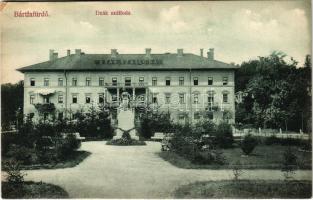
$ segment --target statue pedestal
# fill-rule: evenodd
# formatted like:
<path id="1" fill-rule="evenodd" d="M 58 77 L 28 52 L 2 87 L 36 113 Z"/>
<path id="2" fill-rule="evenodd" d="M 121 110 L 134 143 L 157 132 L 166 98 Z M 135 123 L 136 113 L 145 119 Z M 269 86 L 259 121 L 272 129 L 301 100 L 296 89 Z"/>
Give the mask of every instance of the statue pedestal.
<path id="1" fill-rule="evenodd" d="M 134 112 L 129 109 L 124 110 L 122 107 L 119 112 L 117 116 L 118 122 L 118 123 L 117 127 L 122 129 L 126 131 L 127 131 L 135 127 L 134 120 L 135 115 Z M 116 130 L 116 135 L 112 138 L 115 139 L 119 139 L 122 137 L 123 131 L 119 129 Z M 136 134 L 136 130 L 134 129 L 130 131 L 130 135 L 132 139 L 140 140 L 139 139 L 139 138 Z"/>

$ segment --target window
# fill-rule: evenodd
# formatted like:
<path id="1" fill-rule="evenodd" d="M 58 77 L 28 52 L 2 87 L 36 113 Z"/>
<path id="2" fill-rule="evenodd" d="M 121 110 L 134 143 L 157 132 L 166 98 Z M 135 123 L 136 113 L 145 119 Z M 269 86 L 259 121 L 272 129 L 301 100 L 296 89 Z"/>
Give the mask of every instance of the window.
<path id="1" fill-rule="evenodd" d="M 152 99 L 153 103 L 158 103 L 157 94 L 152 94 Z"/>
<path id="2" fill-rule="evenodd" d="M 112 79 L 112 86 L 117 86 L 117 79 L 118 78 L 114 77 Z"/>
<path id="3" fill-rule="evenodd" d="M 170 77 L 166 77 L 166 86 L 170 86 L 171 82 Z"/>
<path id="4" fill-rule="evenodd" d="M 227 85 L 228 83 L 228 77 L 223 77 L 223 85 Z"/>
<path id="5" fill-rule="evenodd" d="M 198 85 L 198 77 L 194 77 L 193 80 L 194 85 Z"/>
<path id="6" fill-rule="evenodd" d="M 99 101 L 97 101 L 101 104 L 105 103 L 104 102 L 104 94 L 102 93 L 100 94 L 99 95 Z"/>
<path id="7" fill-rule="evenodd" d="M 30 104 L 34 104 L 35 96 L 36 95 L 30 95 Z"/>
<path id="8" fill-rule="evenodd" d="M 58 86 L 63 86 L 63 78 L 59 78 L 58 81 Z"/>
<path id="9" fill-rule="evenodd" d="M 77 95 L 75 93 L 72 97 L 72 103 L 77 103 L 78 101 Z"/>
<path id="10" fill-rule="evenodd" d="M 210 91 L 208 94 L 208 105 L 210 112 L 212 109 L 212 107 L 214 103 L 214 92 Z"/>
<path id="11" fill-rule="evenodd" d="M 72 86 L 77 86 L 77 78 L 73 78 L 72 81 Z"/>
<path id="12" fill-rule="evenodd" d="M 58 115 L 58 119 L 61 120 L 63 119 L 63 112 L 59 112 Z"/>
<path id="13" fill-rule="evenodd" d="M 59 95 L 58 98 L 58 103 L 62 104 L 63 102 L 63 95 Z"/>
<path id="14" fill-rule="evenodd" d="M 179 77 L 179 85 L 182 86 L 184 85 L 184 77 Z"/>
<path id="15" fill-rule="evenodd" d="M 200 114 L 201 113 L 197 112 L 195 113 L 194 114 L 194 119 L 196 120 L 200 119 Z"/>
<path id="16" fill-rule="evenodd" d="M 30 86 L 35 86 L 35 80 L 36 79 L 32 78 L 30 80 Z"/>
<path id="17" fill-rule="evenodd" d="M 152 79 L 152 86 L 157 86 L 157 79 L 158 78 L 154 77 Z"/>
<path id="18" fill-rule="evenodd" d="M 178 117 L 180 121 L 181 121 L 185 120 L 185 116 L 182 114 L 181 113 Z"/>
<path id="19" fill-rule="evenodd" d="M 208 77 L 208 85 L 213 85 L 213 77 Z"/>
<path id="20" fill-rule="evenodd" d="M 44 78 L 44 86 L 49 86 L 49 78 Z"/>
<path id="21" fill-rule="evenodd" d="M 90 78 L 86 78 L 86 86 L 91 86 L 91 79 Z"/>
<path id="22" fill-rule="evenodd" d="M 170 102 L 171 94 L 165 94 L 165 102 L 166 104 L 170 104 Z"/>
<path id="23" fill-rule="evenodd" d="M 44 103 L 50 103 L 50 101 L 49 97 L 45 96 L 47 97 L 44 97 Z"/>
<path id="24" fill-rule="evenodd" d="M 144 85 L 144 77 L 139 77 L 139 85 L 142 86 Z"/>
<path id="25" fill-rule="evenodd" d="M 97 65 L 100 64 L 100 60 L 95 60 L 95 64 Z"/>
<path id="26" fill-rule="evenodd" d="M 99 78 L 99 86 L 104 86 L 104 78 Z"/>
<path id="27" fill-rule="evenodd" d="M 228 101 L 228 94 L 224 93 L 223 96 L 223 103 L 227 103 Z"/>
<path id="28" fill-rule="evenodd" d="M 198 97 L 199 95 L 198 94 L 194 94 L 194 104 L 198 104 L 199 102 L 199 98 Z"/>
<path id="29" fill-rule="evenodd" d="M 91 103 L 91 98 L 90 94 L 86 94 L 86 99 L 85 97 L 86 103 L 90 104 L 88 103 Z"/>
<path id="30" fill-rule="evenodd" d="M 125 77 L 125 86 L 131 86 L 131 78 L 129 77 Z"/>
<path id="31" fill-rule="evenodd" d="M 179 102 L 180 104 L 184 104 L 185 102 L 184 94 L 179 94 Z"/>
<path id="32" fill-rule="evenodd" d="M 117 100 L 117 95 L 112 95 L 111 98 L 113 102 L 116 102 Z"/>

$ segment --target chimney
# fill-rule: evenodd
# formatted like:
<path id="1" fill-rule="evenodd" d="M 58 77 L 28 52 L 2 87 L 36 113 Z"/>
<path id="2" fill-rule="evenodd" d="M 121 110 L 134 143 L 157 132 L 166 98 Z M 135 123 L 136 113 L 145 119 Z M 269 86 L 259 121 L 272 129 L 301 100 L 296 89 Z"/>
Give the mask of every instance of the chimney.
<path id="1" fill-rule="evenodd" d="M 118 53 L 117 50 L 118 49 L 111 49 L 111 57 L 116 57 Z"/>
<path id="2" fill-rule="evenodd" d="M 67 56 L 70 56 L 71 52 L 68 48 L 67 52 Z"/>
<path id="3" fill-rule="evenodd" d="M 203 57 L 203 49 L 201 47 L 200 52 L 200 56 Z"/>
<path id="4" fill-rule="evenodd" d="M 75 49 L 75 54 L 77 55 L 81 55 L 81 49 Z"/>
<path id="5" fill-rule="evenodd" d="M 56 52 L 54 53 L 53 54 L 53 60 L 56 60 L 58 57 L 58 53 Z"/>
<path id="6" fill-rule="evenodd" d="M 49 51 L 49 59 L 50 61 L 54 59 L 53 58 L 54 51 L 55 50 L 51 49 Z"/>
<path id="7" fill-rule="evenodd" d="M 177 55 L 178 57 L 182 57 L 183 55 L 183 49 L 177 49 Z"/>
<path id="8" fill-rule="evenodd" d="M 209 60 L 214 60 L 214 48 L 210 48 L 209 51 L 208 53 L 207 51 L 208 59 Z"/>
<path id="9" fill-rule="evenodd" d="M 146 57 L 150 57 L 151 55 L 151 48 L 146 48 L 145 51 L 145 55 Z"/>

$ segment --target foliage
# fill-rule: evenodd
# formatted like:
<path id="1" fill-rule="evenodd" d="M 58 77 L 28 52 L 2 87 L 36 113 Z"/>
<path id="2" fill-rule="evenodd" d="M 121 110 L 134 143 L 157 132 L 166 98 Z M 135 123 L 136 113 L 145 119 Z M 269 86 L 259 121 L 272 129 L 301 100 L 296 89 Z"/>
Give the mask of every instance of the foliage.
<path id="1" fill-rule="evenodd" d="M 291 179 L 293 174 L 294 174 L 296 169 L 297 169 L 297 157 L 294 153 L 292 149 L 293 148 L 288 147 L 285 151 L 283 155 L 282 167 L 281 171 L 283 172 L 285 179 L 286 180 L 287 180 Z"/>
<path id="2" fill-rule="evenodd" d="M 24 180 L 24 176 L 27 174 L 22 174 L 24 173 L 20 172 L 20 163 L 16 161 L 13 159 L 9 160 L 8 160 L 5 162 L 3 167 L 4 169 L 7 173 L 8 174 L 7 181 L 12 184 L 16 186 L 23 184 Z"/>
<path id="3" fill-rule="evenodd" d="M 247 155 L 251 154 L 254 149 L 257 145 L 258 143 L 256 138 L 249 134 L 245 136 L 241 144 L 241 148 L 243 152 Z"/>
<path id="4" fill-rule="evenodd" d="M 21 172 L 20 169 L 20 163 L 13 159 L 11 159 L 4 162 L 3 168 L 7 173 L 7 182 L 9 185 L 10 186 L 5 189 L 7 189 L 5 192 L 10 195 L 11 194 L 18 193 L 22 195 L 25 193 L 24 186 L 24 177 L 26 174 Z"/>
<path id="5" fill-rule="evenodd" d="M 23 81 L 19 81 L 18 83 L 13 84 L 9 83 L 1 85 L 1 122 L 2 130 L 9 130 L 11 125 L 16 123 L 17 119 L 17 115 L 16 115 L 19 109 L 21 110 L 23 107 Z"/>
<path id="6" fill-rule="evenodd" d="M 232 171 L 234 176 L 234 181 L 238 181 L 240 176 L 243 174 L 242 165 L 241 167 L 241 162 L 238 160 L 233 167 Z"/>
<path id="7" fill-rule="evenodd" d="M 216 134 L 216 142 L 219 147 L 224 148 L 228 148 L 232 147 L 234 141 L 232 131 L 231 125 L 225 122 L 221 122 L 217 127 Z"/>
<path id="8" fill-rule="evenodd" d="M 19 162 L 21 163 L 19 164 L 27 165 L 31 164 L 33 162 L 33 158 L 34 150 L 30 148 L 25 147 L 23 146 L 11 145 L 9 150 L 7 154 L 5 155 L 8 157 L 13 158 Z"/>
<path id="9" fill-rule="evenodd" d="M 212 122 L 208 121 L 201 121 L 193 126 L 189 124 L 181 125 L 182 126 L 177 126 L 177 130 L 170 141 L 170 150 L 187 159 L 194 163 L 203 165 L 208 164 L 225 164 L 226 161 L 221 151 L 215 148 L 212 136 L 215 132 L 215 126 Z"/>
<path id="10" fill-rule="evenodd" d="M 150 110 L 144 110 L 144 111 L 140 113 L 140 118 L 139 116 L 140 124 L 138 131 L 141 136 L 147 139 L 152 137 L 153 136 L 155 132 L 159 132 L 168 133 L 172 132 L 173 128 L 173 122 L 170 117 L 170 113 L 156 111 Z"/>
<path id="11" fill-rule="evenodd" d="M 112 138 L 113 136 L 113 128 L 111 125 L 110 115 L 109 111 L 105 109 L 102 107 L 97 108 L 93 106 L 87 111 L 89 112 L 84 113 L 80 111 L 75 113 L 76 118 L 76 122 L 71 125 L 75 127 L 73 128 L 75 132 L 79 132 L 81 136 L 87 137 L 91 137 Z"/>
<path id="12" fill-rule="evenodd" d="M 59 157 L 64 160 L 65 159 L 70 156 L 75 152 L 75 150 L 79 149 L 81 145 L 81 141 L 77 139 L 75 135 L 73 134 L 67 134 L 64 140 L 60 140 L 59 144 L 57 145 L 57 149 L 56 149 L 58 156 Z"/>
<path id="13" fill-rule="evenodd" d="M 304 67 L 297 67 L 297 62 L 293 60 L 286 62 L 286 55 L 281 52 L 273 52 L 271 55 L 247 62 L 242 63 L 241 67 L 236 73 L 236 90 L 245 93 L 244 101 L 236 104 L 236 121 L 239 123 L 248 124 L 252 124 L 257 127 L 283 128 L 287 130 L 297 130 L 301 129 L 310 133 L 311 127 L 311 100 L 310 96 L 311 80 L 311 61 L 309 56 L 306 57 L 306 62 Z"/>
<path id="14" fill-rule="evenodd" d="M 179 187 L 174 193 L 174 197 L 178 199 L 242 199 L 294 199 L 311 198 L 312 192 L 312 185 L 311 181 L 294 181 L 286 182 L 279 180 L 240 180 L 236 181 L 228 180 L 221 181 L 211 181 L 190 183 L 190 184 Z"/>
<path id="15" fill-rule="evenodd" d="M 28 181 L 23 184 L 23 189 L 22 191 L 16 188 L 11 184 L 7 182 L 2 182 L 2 197 L 5 199 L 44 199 L 61 199 L 68 198 L 68 194 L 65 190 L 58 186 L 41 182 L 30 182 Z"/>
<path id="16" fill-rule="evenodd" d="M 42 103 L 38 103 L 34 105 L 40 115 L 44 114 L 45 113 L 53 113 L 55 110 L 55 105 L 52 103 L 46 103 L 40 104 Z"/>

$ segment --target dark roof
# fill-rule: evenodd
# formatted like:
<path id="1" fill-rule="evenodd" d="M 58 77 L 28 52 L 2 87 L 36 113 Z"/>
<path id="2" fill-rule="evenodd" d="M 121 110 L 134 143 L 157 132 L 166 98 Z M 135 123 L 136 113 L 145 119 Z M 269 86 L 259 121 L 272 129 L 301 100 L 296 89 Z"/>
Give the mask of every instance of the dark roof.
<path id="1" fill-rule="evenodd" d="M 152 54 L 148 59 L 145 54 L 119 54 L 114 58 L 111 57 L 111 54 L 83 54 L 79 55 L 73 54 L 69 56 L 62 57 L 57 59 L 36 64 L 20 68 L 17 70 L 22 72 L 35 71 L 98 71 L 121 70 L 172 70 L 207 69 L 236 69 L 237 67 L 233 65 L 218 61 L 214 60 L 210 60 L 204 57 L 188 53 L 184 54 L 178 58 L 177 54 L 167 53 L 163 54 Z M 155 63 L 143 64 L 133 63 L 131 62 L 145 61 L 147 60 L 155 60 L 156 62 L 161 61 L 161 63 Z M 117 63 L 113 64 L 111 63 L 107 63 L 108 60 L 119 60 L 125 63 Z M 104 60 L 105 64 L 102 64 Z M 130 63 L 128 62 L 130 59 Z"/>

